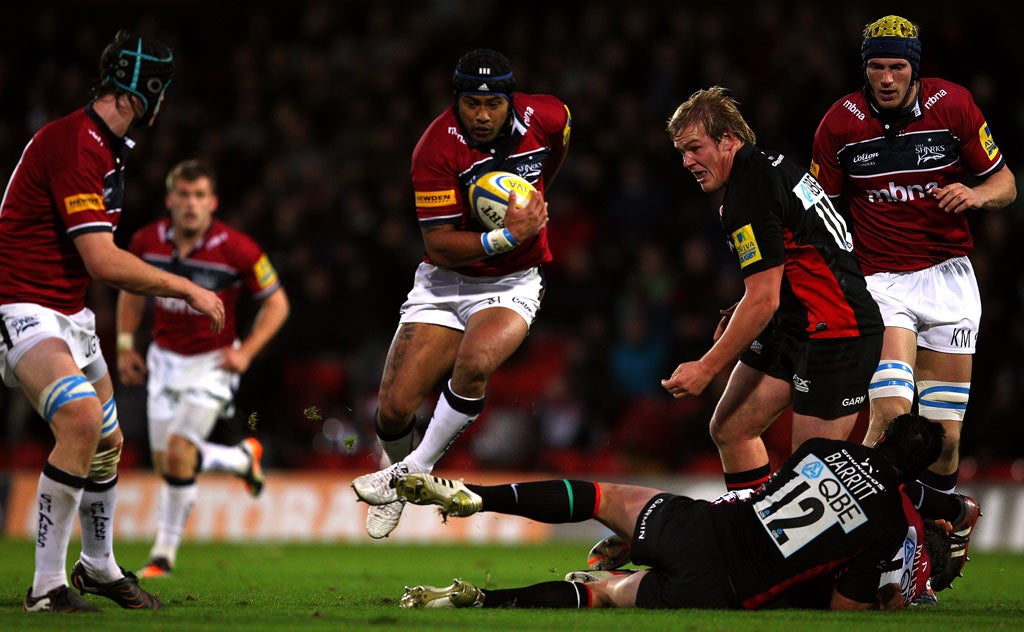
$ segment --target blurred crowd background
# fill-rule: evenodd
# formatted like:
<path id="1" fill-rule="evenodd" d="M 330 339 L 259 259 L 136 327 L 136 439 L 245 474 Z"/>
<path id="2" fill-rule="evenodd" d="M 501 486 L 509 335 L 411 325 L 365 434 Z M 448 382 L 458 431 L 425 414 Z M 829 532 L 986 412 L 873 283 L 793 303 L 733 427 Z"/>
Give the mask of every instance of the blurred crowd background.
<path id="1" fill-rule="evenodd" d="M 196 156 L 212 163 L 220 177 L 221 218 L 256 237 L 277 267 L 292 302 L 294 315 L 244 378 L 236 415 L 217 429 L 226 442 L 254 432 L 266 445 L 265 467 L 376 469 L 372 417 L 384 357 L 422 250 L 409 179 L 410 152 L 427 124 L 452 102 L 450 79 L 456 58 L 474 47 L 495 47 L 511 58 L 520 91 L 556 94 L 573 110 L 573 135 L 568 159 L 549 195 L 554 262 L 546 267 L 549 285 L 537 323 L 524 346 L 491 381 L 486 412 L 439 466 L 665 473 L 719 465 L 706 425 L 725 379 L 723 374 L 701 398 L 676 403 L 661 389 L 659 380 L 708 349 L 720 310 L 743 294 L 736 263 L 726 248 L 715 206 L 684 169 L 663 128 L 674 107 L 697 89 L 716 84 L 731 88 L 763 147 L 778 149 L 807 164 L 816 125 L 831 103 L 861 86 L 860 47 L 862 26 L 882 15 L 899 13 L 921 25 L 923 75 L 943 77 L 970 87 L 1018 179 L 1024 185 L 1024 62 L 1012 23 L 989 10 L 944 0 L 907 6 L 870 1 L 826 6 L 815 0 L 769 3 L 588 0 L 584 2 L 394 1 L 93 1 L 33 3 L 0 20 L 0 176 L 5 184 L 26 142 L 41 125 L 87 103 L 100 52 L 120 27 L 159 37 L 176 51 L 176 75 L 155 128 L 130 134 L 138 144 L 129 159 L 127 199 L 116 241 L 125 246 L 134 230 L 163 213 L 163 177 L 175 162 Z M 963 442 L 966 476 L 1024 476 L 1024 394 L 1021 245 L 1024 205 L 1020 200 L 1004 211 L 971 213 L 984 311 Z M 0 466 L 42 463 L 53 438 L 19 392 L 0 388 Z M 118 388 L 127 464 L 148 465 L 144 390 Z M 114 367 L 114 290 L 94 283 L 89 303 L 98 315 L 104 353 Z"/>

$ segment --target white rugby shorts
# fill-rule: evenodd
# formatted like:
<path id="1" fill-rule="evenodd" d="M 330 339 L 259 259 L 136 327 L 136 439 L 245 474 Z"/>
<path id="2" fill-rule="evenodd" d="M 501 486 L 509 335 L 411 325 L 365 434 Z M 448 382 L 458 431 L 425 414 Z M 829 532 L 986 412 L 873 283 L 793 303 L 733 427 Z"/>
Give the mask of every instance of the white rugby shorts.
<path id="1" fill-rule="evenodd" d="M 147 384 L 147 413 L 151 450 L 165 451 L 169 432 L 183 436 L 198 444 L 208 438 L 218 418 L 229 411 L 240 380 L 240 375 L 219 367 L 223 353 L 219 350 L 193 355 L 182 355 L 163 348 L 153 342 L 147 352 L 148 379 Z"/>
<path id="2" fill-rule="evenodd" d="M 539 309 L 544 289 L 544 279 L 539 268 L 535 267 L 498 277 L 473 277 L 459 274 L 448 269 L 421 262 L 417 270 L 413 286 L 400 310 L 400 323 L 428 323 L 464 331 L 469 318 L 481 310 L 494 307 L 508 308 L 519 314 L 530 327 Z"/>
<path id="3" fill-rule="evenodd" d="M 0 347 L 0 364 L 3 382 L 10 388 L 20 385 L 13 370 L 23 356 L 38 343 L 49 338 L 60 338 L 66 342 L 76 364 L 90 382 L 95 383 L 107 373 L 108 368 L 100 347 L 99 339 L 96 334 L 95 315 L 90 309 L 86 308 L 70 316 L 36 304 L 26 303 L 15 303 L 0 306 L 0 318 L 2 322 L 2 343 Z"/>
<path id="4" fill-rule="evenodd" d="M 867 287 L 877 303 L 886 327 L 900 327 L 917 333 L 917 346 L 938 352 L 954 354 L 974 354 L 981 317 L 981 298 L 973 267 L 968 257 L 964 256 L 915 272 L 883 272 L 866 276 Z"/>

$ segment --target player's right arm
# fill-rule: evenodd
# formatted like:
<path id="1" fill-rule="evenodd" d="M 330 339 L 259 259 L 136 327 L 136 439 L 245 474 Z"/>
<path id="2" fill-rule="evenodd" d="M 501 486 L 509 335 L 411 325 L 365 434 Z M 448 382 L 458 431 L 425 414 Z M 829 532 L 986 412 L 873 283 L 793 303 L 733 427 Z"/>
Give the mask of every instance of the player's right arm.
<path id="1" fill-rule="evenodd" d="M 113 240 L 113 234 L 109 232 L 92 232 L 76 235 L 74 242 L 91 278 L 108 283 L 119 289 L 136 294 L 151 296 L 161 296 L 183 299 L 193 308 L 211 318 L 211 330 L 218 332 L 224 327 L 225 311 L 221 300 L 216 294 L 197 285 L 183 277 L 154 268 L 129 252 L 118 247 Z"/>
<path id="2" fill-rule="evenodd" d="M 453 224 L 422 225 L 421 231 L 423 236 L 425 248 L 430 259 L 434 264 L 445 267 L 457 267 L 487 258 L 489 254 L 485 251 L 481 243 L 480 232 L 472 230 L 460 230 Z M 524 207 L 519 207 L 515 199 L 515 192 L 511 192 L 509 198 L 509 206 L 505 219 L 505 226 L 519 243 L 536 236 L 548 222 L 548 206 L 540 192 L 533 193 Z"/>
<path id="3" fill-rule="evenodd" d="M 661 381 L 661 385 L 676 398 L 700 395 L 717 374 L 733 365 L 738 357 L 746 350 L 768 324 L 778 307 L 784 266 L 778 265 L 745 277 L 745 294 L 731 314 L 722 333 L 717 337 L 712 347 L 698 360 L 680 364 L 668 379 Z"/>
<path id="4" fill-rule="evenodd" d="M 118 297 L 116 317 L 118 374 L 121 382 L 126 385 L 140 385 L 144 383 L 146 368 L 145 362 L 141 354 L 134 346 L 134 339 L 143 319 L 146 297 L 121 290 Z"/>

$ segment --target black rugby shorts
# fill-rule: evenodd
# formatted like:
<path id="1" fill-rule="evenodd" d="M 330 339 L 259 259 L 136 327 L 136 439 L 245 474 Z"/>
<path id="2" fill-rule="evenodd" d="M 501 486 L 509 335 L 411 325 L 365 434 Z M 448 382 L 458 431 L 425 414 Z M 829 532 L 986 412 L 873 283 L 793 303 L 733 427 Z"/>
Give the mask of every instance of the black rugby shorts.
<path id="1" fill-rule="evenodd" d="M 652 498 L 640 513 L 635 526 L 631 548 L 631 556 L 633 564 L 651 567 L 639 584 L 636 607 L 652 609 L 700 608 L 709 609 L 738 609 L 740 605 L 721 559 L 707 501 L 664 493 Z"/>
<path id="2" fill-rule="evenodd" d="M 844 338 L 803 339 L 770 325 L 740 357 L 740 361 L 754 369 L 791 383 L 793 390 L 793 409 L 795 413 L 827 419 L 833 419 L 858 412 L 866 405 L 869 382 L 878 365 L 882 343 L 882 334 Z"/>

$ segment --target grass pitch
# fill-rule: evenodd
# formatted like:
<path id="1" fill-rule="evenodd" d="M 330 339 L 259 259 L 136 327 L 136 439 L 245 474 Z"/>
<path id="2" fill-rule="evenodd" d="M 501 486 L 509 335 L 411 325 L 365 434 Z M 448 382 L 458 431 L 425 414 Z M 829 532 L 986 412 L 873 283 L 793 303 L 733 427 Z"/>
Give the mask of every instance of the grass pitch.
<path id="1" fill-rule="evenodd" d="M 636 610 L 550 611 L 512 610 L 403 610 L 396 606 L 406 584 L 446 585 L 456 576 L 486 587 L 510 587 L 561 578 L 567 571 L 579 569 L 592 542 L 521 546 L 423 546 L 380 543 L 326 545 L 186 543 L 179 554 L 178 568 L 172 578 L 143 582 L 169 606 L 161 612 L 134 612 L 119 609 L 113 602 L 93 596 L 87 598 L 103 610 L 91 615 L 24 614 L 20 605 L 33 573 L 33 545 L 27 540 L 0 540 L 0 630 L 166 631 L 363 630 L 470 630 L 491 629 L 564 631 L 573 629 L 786 632 L 821 632 L 941 630 L 1019 630 L 1024 623 L 1024 555 L 975 554 L 953 590 L 941 592 L 938 606 L 891 613 L 839 613 L 795 610 L 748 612 L 716 611 L 649 612 Z M 149 544 L 124 542 L 118 546 L 118 562 L 134 571 L 144 563 Z M 77 559 L 78 544 L 72 543 L 70 561 Z"/>

